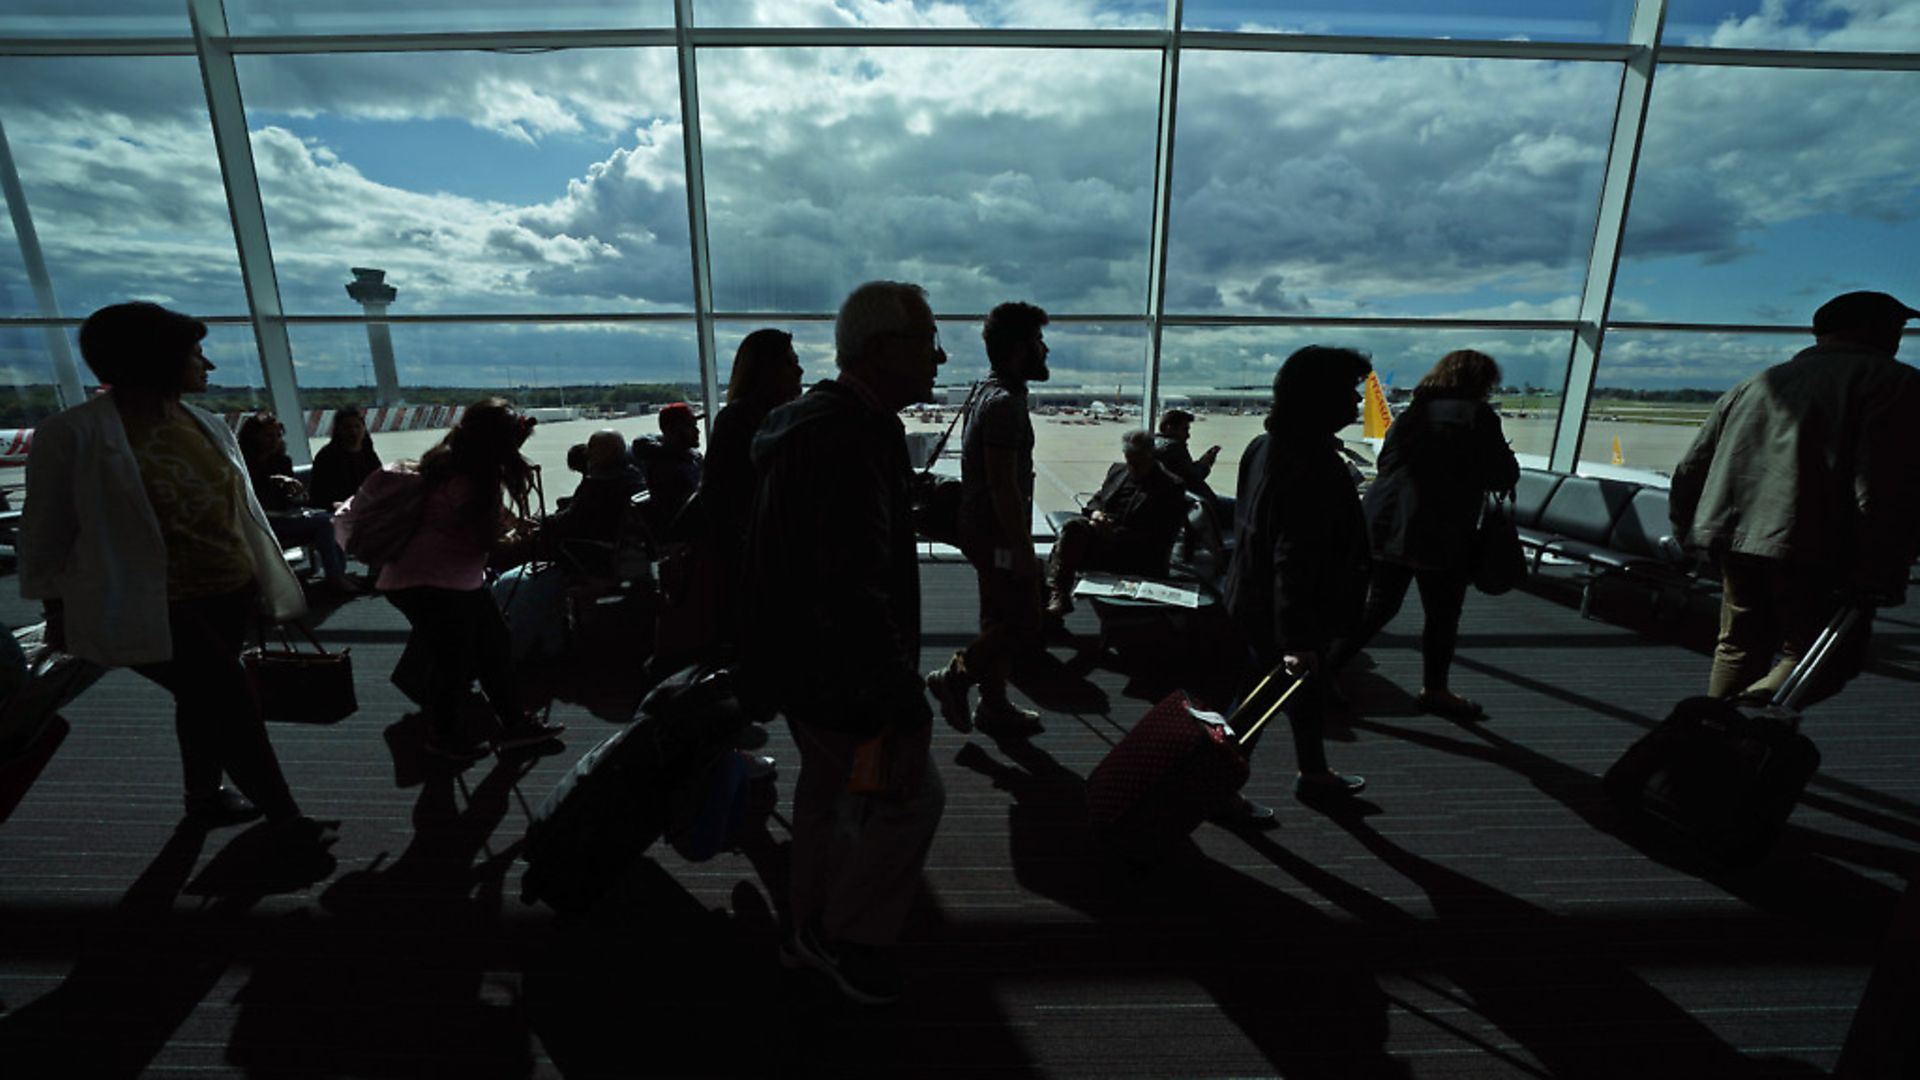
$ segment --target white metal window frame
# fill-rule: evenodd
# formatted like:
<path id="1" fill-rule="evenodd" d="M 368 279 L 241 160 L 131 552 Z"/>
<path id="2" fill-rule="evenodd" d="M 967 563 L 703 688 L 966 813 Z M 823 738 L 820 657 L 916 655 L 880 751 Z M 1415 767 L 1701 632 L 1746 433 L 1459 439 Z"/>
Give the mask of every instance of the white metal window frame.
<path id="1" fill-rule="evenodd" d="M 694 25 L 693 0 L 675 0 L 675 26 L 645 29 L 286 35 L 228 34 L 219 0 L 184 0 L 193 16 L 193 36 L 154 38 L 0 38 L 0 56 L 194 56 L 201 65 L 250 311 L 207 318 L 210 323 L 252 325 L 259 343 L 263 378 L 276 409 L 297 411 L 299 397 L 286 328 L 296 325 L 365 324 L 364 316 L 288 315 L 282 309 L 232 59 L 240 55 L 441 51 L 527 52 L 616 47 L 674 48 L 679 66 L 694 304 L 687 312 L 577 312 L 560 314 L 388 315 L 391 324 L 580 323 L 692 323 L 698 332 L 701 391 L 708 417 L 717 412 L 721 381 L 713 327 L 721 321 L 827 322 L 833 313 L 726 311 L 713 308 L 700 131 L 698 54 L 701 50 L 752 47 L 1081 48 L 1160 52 L 1162 74 L 1145 313 L 1062 315 L 1057 322 L 1142 326 L 1149 338 L 1143 382 L 1147 423 L 1157 411 L 1162 331 L 1168 327 L 1300 327 L 1462 329 L 1566 332 L 1572 343 L 1549 463 L 1558 470 L 1574 470 L 1607 330 L 1802 335 L 1799 325 L 1610 321 L 1609 313 L 1651 87 L 1661 66 L 1688 65 L 1920 72 L 1920 54 L 1670 47 L 1659 40 L 1667 0 L 1639 0 L 1625 42 L 1556 42 L 1246 33 L 1181 29 L 1182 0 L 1168 0 L 1165 28 L 1147 30 L 886 28 L 707 28 Z M 1165 310 L 1166 253 L 1180 58 L 1195 50 L 1604 62 L 1621 65 L 1621 83 L 1578 314 L 1564 320 L 1185 315 Z M 41 315 L 0 319 L 0 325 L 63 330 L 80 322 L 47 308 L 52 288 L 29 262 Z M 945 312 L 942 321 L 977 320 L 979 313 Z"/>

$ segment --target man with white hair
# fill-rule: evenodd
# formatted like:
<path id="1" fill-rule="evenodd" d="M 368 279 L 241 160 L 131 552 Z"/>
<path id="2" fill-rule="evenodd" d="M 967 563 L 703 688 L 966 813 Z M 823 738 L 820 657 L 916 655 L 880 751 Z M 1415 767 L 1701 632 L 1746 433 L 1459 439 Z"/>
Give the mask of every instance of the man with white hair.
<path id="1" fill-rule="evenodd" d="M 897 999 L 901 982 L 891 949 L 901 934 L 945 800 L 944 789 L 930 753 L 931 711 L 919 671 L 920 598 L 908 452 L 899 410 L 930 399 L 938 366 L 945 360 L 925 292 L 917 285 L 881 280 L 861 285 L 843 303 L 835 324 L 837 378 L 820 382 L 802 397 L 771 412 L 754 438 L 751 455 L 760 480 L 746 541 L 741 629 L 743 697 L 786 716 L 802 759 L 793 797 L 791 892 L 793 927 L 780 951 L 783 964 L 820 970 L 853 1002 L 878 1005 Z"/>
<path id="2" fill-rule="evenodd" d="M 1088 503 L 1085 515 L 1065 522 L 1048 562 L 1049 597 L 1046 610 L 1049 617 L 1060 618 L 1072 611 L 1072 591 L 1080 571 L 1097 570 L 1157 576 L 1166 572 L 1172 545 L 1186 517 L 1186 502 L 1182 480 L 1156 460 L 1154 439 L 1146 430 L 1128 430 L 1122 437 L 1123 461 L 1111 466 L 1103 485 Z"/>

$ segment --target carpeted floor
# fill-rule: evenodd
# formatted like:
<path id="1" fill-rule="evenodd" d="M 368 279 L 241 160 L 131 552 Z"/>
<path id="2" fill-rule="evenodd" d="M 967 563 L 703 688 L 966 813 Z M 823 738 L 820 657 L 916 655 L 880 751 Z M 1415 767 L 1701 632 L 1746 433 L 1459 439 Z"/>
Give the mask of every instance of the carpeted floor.
<path id="1" fill-rule="evenodd" d="M 319 621 L 321 640 L 353 649 L 361 710 L 335 726 L 273 725 L 284 766 L 310 813 L 342 823 L 325 859 L 276 859 L 250 831 L 182 829 L 169 699 L 135 675 L 113 672 L 64 712 L 71 729 L 41 769 L 14 762 L 7 779 L 26 789 L 0 827 L 0 1074 L 22 1080 L 176 1074 L 316 1077 L 798 1075 L 848 1076 L 1737 1077 L 1822 1075 L 1833 1069 L 1920 853 L 1920 604 L 1882 614 L 1871 671 L 1807 718 L 1826 759 L 1782 847 L 1761 867 L 1734 874 L 1629 844 L 1598 792 L 1595 778 L 1624 747 L 1705 682 L 1707 606 L 1668 624 L 1645 624 L 1640 597 L 1611 589 L 1584 621 L 1559 582 L 1468 602 L 1454 687 L 1489 707 L 1484 724 L 1416 714 L 1418 606 L 1413 603 L 1344 682 L 1360 716 L 1332 732 L 1333 762 L 1372 781 L 1359 813 L 1331 817 L 1292 802 L 1287 740 L 1266 740 L 1247 792 L 1280 808 L 1280 828 L 1256 834 L 1203 825 L 1190 848 L 1148 874 L 1110 865 L 1095 852 L 1080 808 L 1082 779 L 1153 698 L 1178 681 L 1180 641 L 1123 656 L 1093 656 L 1096 622 L 1084 607 L 1022 691 L 1046 710 L 1044 734 L 1007 743 L 939 728 L 935 743 L 950 797 L 904 952 L 912 980 L 906 1002 L 878 1012 L 845 1006 L 814 976 L 780 970 L 775 958 L 791 775 L 783 770 L 739 850 L 696 865 L 661 847 L 594 914 L 569 923 L 519 901 L 517 849 L 529 813 L 569 763 L 631 714 L 636 656 L 594 681 L 560 678 L 554 715 L 571 725 L 561 754 L 481 762 L 459 773 L 421 760 L 417 722 L 386 679 L 404 642 L 404 621 L 382 600 L 358 599 Z M 975 617 L 971 572 L 950 562 L 924 565 L 927 667 L 966 639 Z M 765 743 L 786 770 L 797 760 L 779 724 Z M 0 616 L 17 625 L 30 609 L 9 597 Z"/>

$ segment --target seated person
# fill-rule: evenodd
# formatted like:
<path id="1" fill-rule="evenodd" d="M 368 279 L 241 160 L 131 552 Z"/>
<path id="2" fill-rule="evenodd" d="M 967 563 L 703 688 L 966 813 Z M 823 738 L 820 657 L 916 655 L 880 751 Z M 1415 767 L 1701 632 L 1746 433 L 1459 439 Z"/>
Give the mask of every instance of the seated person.
<path id="1" fill-rule="evenodd" d="M 1067 522 L 1062 528 L 1049 557 L 1047 614 L 1060 618 L 1072 610 L 1072 589 L 1082 570 L 1100 570 L 1147 575 L 1165 574 L 1172 543 L 1185 521 L 1187 503 L 1181 481 L 1155 460 L 1153 439 L 1145 430 L 1132 430 L 1122 437 L 1125 462 L 1112 466 L 1100 491 L 1088 502 L 1086 515 Z"/>
<path id="2" fill-rule="evenodd" d="M 699 415 L 686 403 L 673 403 L 663 407 L 658 414 L 659 435 L 634 440 L 632 451 L 651 493 L 650 516 L 657 532 L 666 535 L 673 520 L 700 485 L 704 459 L 697 449 L 700 443 Z"/>
<path id="3" fill-rule="evenodd" d="M 633 496 L 648 489 L 640 471 L 630 460 L 624 438 L 617 430 L 603 429 L 593 434 L 585 445 L 582 478 L 575 491 L 541 522 L 540 531 L 543 545 L 569 567 L 593 574 L 609 573 L 612 549 L 621 539 L 624 520 L 632 504 Z M 589 541 L 571 546 L 571 541 Z"/>
<path id="4" fill-rule="evenodd" d="M 1221 450 L 1218 445 L 1211 446 L 1196 460 L 1190 453 L 1189 442 L 1194 415 L 1183 409 L 1170 409 L 1162 415 L 1159 425 L 1159 434 L 1154 441 L 1154 456 L 1161 465 L 1180 480 L 1186 490 L 1197 496 L 1215 516 L 1215 523 L 1227 528 L 1231 525 L 1231 510 L 1208 485 L 1207 480 Z"/>
<path id="5" fill-rule="evenodd" d="M 309 500 L 306 486 L 292 475 L 293 467 L 285 444 L 285 428 L 274 413 L 263 410 L 243 419 L 236 436 L 251 484 L 277 540 L 284 546 L 311 547 L 319 560 L 325 586 L 338 595 L 349 596 L 364 591 L 361 585 L 346 576 L 346 557 L 334 535 L 331 511 L 306 508 Z"/>
<path id="6" fill-rule="evenodd" d="M 349 406 L 336 411 L 332 419 L 328 443 L 315 454 L 308 483 L 311 506 L 331 511 L 354 494 L 367 476 L 381 468 L 382 462 L 373 445 L 364 416 L 358 408 Z"/>

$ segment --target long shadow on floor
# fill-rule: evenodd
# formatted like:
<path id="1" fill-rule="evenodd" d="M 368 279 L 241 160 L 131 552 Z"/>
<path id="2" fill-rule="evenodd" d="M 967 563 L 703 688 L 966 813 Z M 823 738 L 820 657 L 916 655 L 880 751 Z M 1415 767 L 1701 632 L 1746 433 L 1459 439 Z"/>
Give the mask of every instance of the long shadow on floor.
<path id="1" fill-rule="evenodd" d="M 295 1075 L 520 1077 L 532 1070 L 532 1055 L 512 976 L 489 973 L 516 971 L 521 963 L 501 928 L 504 881 L 520 849 L 517 839 L 501 846 L 493 836 L 512 806 L 511 794 L 534 760 L 525 756 L 496 758 L 475 784 L 445 767 L 424 772 L 412 817 L 413 832 L 400 854 L 389 862 L 385 854 L 336 878 L 319 898 L 330 919 L 306 908 L 285 916 L 265 935 L 252 962 L 252 977 L 239 994 L 227 1057 L 254 1075 Z"/>
<path id="2" fill-rule="evenodd" d="M 1361 814 L 1328 815 L 1373 855 L 1423 890 L 1434 912 L 1420 966 L 1438 972 L 1460 990 L 1457 1000 L 1521 1045 L 1543 1068 L 1510 1062 L 1539 1075 L 1602 1080 L 1624 1077 L 1684 1076 L 1725 1078 L 1821 1075 L 1817 1069 L 1790 1062 L 1752 1059 L 1743 1055 L 1635 973 L 1598 928 L 1566 919 L 1401 847 L 1378 833 Z M 1285 871 L 1371 927 L 1417 926 L 1424 920 L 1305 861 L 1263 835 L 1249 835 L 1249 843 Z"/>
<path id="3" fill-rule="evenodd" d="M 76 964 L 56 989 L 0 1018 L 0 1056 L 9 1076 L 110 1078 L 142 1076 L 232 965 L 245 960 L 257 938 L 247 916 L 265 895 L 302 889 L 332 873 L 335 863 L 323 844 L 291 850 L 275 844 L 263 825 L 235 835 L 196 877 L 193 873 L 210 835 L 205 829 L 183 822 L 110 913 L 106 930 L 82 938 Z M 182 894 L 204 897 L 197 911 L 177 910 Z"/>
<path id="4" fill-rule="evenodd" d="M 879 1010 L 850 1005 L 815 972 L 784 970 L 776 960 L 785 904 L 789 844 L 772 838 L 764 813 L 749 825 L 740 844 L 762 882 L 737 881 L 726 908 L 706 908 L 657 861 L 647 858 L 606 898 L 579 917 L 561 919 L 527 972 L 525 1001 L 529 1022 L 554 1062 L 568 1077 L 741 1076 L 903 1077 L 941 1071 L 957 1075 L 1023 1072 L 1033 1064 L 995 1000 L 991 983 L 963 966 L 930 971 L 915 963 L 917 940 L 945 938 L 947 930 L 923 892 L 909 925 L 909 993 L 899 1005 Z"/>
<path id="5" fill-rule="evenodd" d="M 1369 936 L 1208 857 L 1190 845 L 1148 871 L 1100 855 L 1085 815 L 1084 780 L 1025 741 L 1000 742 L 1009 765 L 972 742 L 962 749 L 956 762 L 986 776 L 1015 799 L 1009 811 L 1010 858 L 1022 887 L 1098 921 L 1092 933 L 1035 935 L 1033 940 L 999 943 L 1019 949 L 1020 961 L 1036 978 L 1108 986 L 1122 1015 L 1131 1001 L 1130 979 L 1187 979 L 1233 1023 L 1276 1073 L 1292 1078 L 1405 1077 L 1408 1067 L 1386 1054 L 1388 1000 L 1372 976 Z M 1226 1046 L 1212 1059 L 1189 1038 L 1154 1039 L 1154 1025 L 1173 1020 L 1134 1012 L 1137 1024 L 1116 1042 L 1117 1068 L 1148 1069 L 1188 1075 L 1245 1072 L 1246 1061 Z M 1097 1048 L 1083 1048 L 1081 1066 L 1096 1075 L 1100 1062 L 1083 1060 Z"/>
<path id="6" fill-rule="evenodd" d="M 1355 720 L 1355 728 L 1451 754 L 1498 765 L 1516 772 L 1544 794 L 1565 806 L 1598 832 L 1616 836 L 1668 868 L 1700 878 L 1819 937 L 1871 946 L 1886 926 L 1898 897 L 1895 891 L 1852 870 L 1847 864 L 1868 865 L 1906 876 L 1920 865 L 1920 855 L 1905 849 L 1835 836 L 1790 824 L 1773 854 L 1757 867 L 1731 868 L 1717 864 L 1685 846 L 1629 829 L 1602 792 L 1598 778 L 1508 738 L 1487 723 L 1454 722 L 1461 737 L 1375 720 Z"/>

